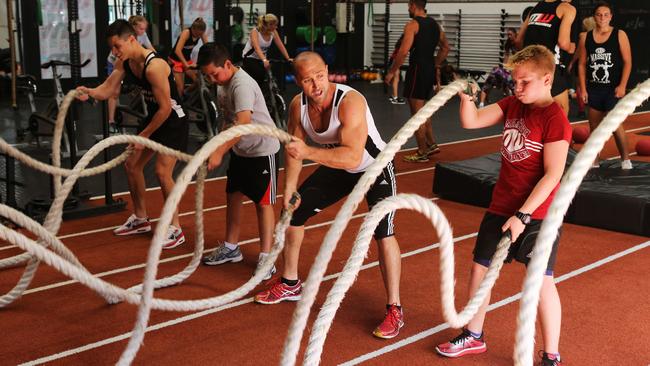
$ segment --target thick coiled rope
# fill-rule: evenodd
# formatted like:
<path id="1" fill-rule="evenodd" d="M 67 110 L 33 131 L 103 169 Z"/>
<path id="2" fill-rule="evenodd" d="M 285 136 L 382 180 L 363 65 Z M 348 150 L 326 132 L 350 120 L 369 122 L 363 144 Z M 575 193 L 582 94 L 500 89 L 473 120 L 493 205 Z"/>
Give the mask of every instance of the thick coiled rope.
<path id="1" fill-rule="evenodd" d="M 570 204 L 579 186 L 594 160 L 612 134 L 634 110 L 650 96 L 650 78 L 639 85 L 626 96 L 619 101 L 613 110 L 609 112 L 600 124 L 593 132 L 562 179 L 561 184 L 549 209 L 546 218 L 543 222 L 532 253 L 532 257 L 527 269 L 526 277 L 523 284 L 522 296 L 517 323 L 516 343 L 514 351 L 514 360 L 516 365 L 531 366 L 533 362 L 535 323 L 543 277 L 552 248 L 552 244 Z"/>
<path id="2" fill-rule="evenodd" d="M 22 161 L 29 166 L 48 172 L 55 176 L 55 198 L 43 226 L 9 206 L 0 205 L 0 215 L 6 217 L 36 235 L 38 242 L 0 224 L 0 237 L 28 252 L 2 261 L 2 269 L 28 260 L 27 268 L 15 288 L 3 297 L 1 302 L 4 306 L 19 297 L 28 286 L 41 259 L 61 272 L 94 290 L 110 302 L 124 301 L 141 306 L 131 339 L 118 364 L 129 365 L 140 347 L 151 309 L 178 311 L 196 311 L 221 306 L 243 297 L 262 281 L 263 277 L 273 265 L 284 245 L 284 233 L 289 225 L 292 209 L 283 213 L 275 229 L 275 242 L 270 253 L 254 276 L 240 288 L 220 296 L 205 299 L 185 301 L 154 299 L 152 289 L 177 284 L 189 276 L 197 268 L 203 248 L 204 237 L 202 211 L 204 180 L 206 175 L 205 160 L 220 146 L 232 139 L 247 134 L 256 134 L 278 138 L 281 142 L 288 142 L 292 137 L 285 132 L 271 127 L 256 125 L 245 125 L 231 128 L 210 140 L 193 156 L 176 151 L 142 137 L 122 135 L 112 136 L 97 143 L 83 156 L 72 170 L 59 168 L 60 160 L 56 159 L 53 166 L 38 162 L 24 155 L 0 139 L 0 149 Z M 99 174 L 120 164 L 128 157 L 128 152 L 98 167 L 86 169 L 91 160 L 105 149 L 116 144 L 140 144 L 159 153 L 168 154 L 188 163 L 182 172 L 163 209 L 163 214 L 154 234 L 145 271 L 145 280 L 141 287 L 137 286 L 128 291 L 93 276 L 55 236 L 61 224 L 63 203 L 79 177 Z M 180 200 L 195 173 L 197 176 L 196 199 L 196 245 L 190 264 L 181 272 L 173 276 L 157 280 L 155 278 L 165 232 Z M 68 107 L 79 93 L 71 90 L 62 103 L 56 126 L 61 130 Z M 55 132 L 55 140 L 60 140 L 61 134 Z M 60 185 L 60 176 L 68 177 Z M 59 156 L 60 151 L 55 151 L 52 156 Z M 55 149 L 61 144 L 53 143 Z M 141 288 L 144 295 L 138 293 Z M 47 246 L 52 246 L 52 252 Z"/>
<path id="3" fill-rule="evenodd" d="M 317 365 L 320 360 L 325 339 L 335 315 L 347 291 L 356 279 L 367 253 L 375 229 L 386 214 L 399 209 L 409 209 L 419 212 L 429 219 L 436 231 L 440 241 L 440 274 L 442 283 L 441 290 L 443 314 L 448 324 L 454 328 L 459 328 L 467 324 L 476 313 L 497 279 L 511 243 L 509 234 L 504 236 L 498 245 L 485 278 L 481 283 L 475 294 L 460 314 L 456 312 L 454 290 L 454 247 L 452 231 L 449 223 L 440 208 L 430 200 L 414 194 L 399 194 L 380 201 L 367 215 L 360 229 L 352 249 L 352 253 L 339 277 L 328 294 L 312 328 L 304 358 L 303 365 Z"/>

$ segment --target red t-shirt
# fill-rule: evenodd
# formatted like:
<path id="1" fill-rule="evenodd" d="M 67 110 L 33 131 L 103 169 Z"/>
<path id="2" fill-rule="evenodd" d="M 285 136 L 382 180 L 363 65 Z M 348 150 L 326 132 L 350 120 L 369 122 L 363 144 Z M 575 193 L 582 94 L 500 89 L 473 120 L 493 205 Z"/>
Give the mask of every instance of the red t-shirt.
<path id="1" fill-rule="evenodd" d="M 560 107 L 555 103 L 543 108 L 537 108 L 521 103 L 514 95 L 503 99 L 497 103 L 504 113 L 504 129 L 501 148 L 502 162 L 499 177 L 493 192 L 492 200 L 488 211 L 503 216 L 511 216 L 521 207 L 544 174 L 543 155 L 544 144 L 564 140 L 570 143 L 571 135 L 571 129 L 568 119 Z M 533 219 L 543 219 L 559 185 L 557 185 L 549 196 L 531 215 Z"/>

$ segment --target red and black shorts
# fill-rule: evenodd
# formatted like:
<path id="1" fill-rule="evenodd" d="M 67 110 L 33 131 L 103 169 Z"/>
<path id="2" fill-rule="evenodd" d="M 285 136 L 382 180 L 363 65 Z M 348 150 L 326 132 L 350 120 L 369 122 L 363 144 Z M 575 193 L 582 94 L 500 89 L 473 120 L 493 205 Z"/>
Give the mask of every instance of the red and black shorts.
<path id="1" fill-rule="evenodd" d="M 406 74 L 404 85 L 403 96 L 408 99 L 428 100 L 434 96 L 434 88 L 436 81 L 436 75 L 434 63 L 432 62 L 428 64 L 419 64 L 409 65 Z"/>
<path id="2" fill-rule="evenodd" d="M 276 154 L 258 157 L 242 157 L 231 151 L 230 156 L 230 161 L 227 173 L 226 193 L 241 192 L 255 203 L 261 205 L 273 205 L 276 201 L 277 178 L 276 158 Z"/>
<path id="3" fill-rule="evenodd" d="M 502 227 L 509 218 L 508 217 L 486 212 L 481 223 L 473 254 L 474 256 L 473 261 L 488 268 L 492 258 L 496 251 L 497 246 L 503 235 Z M 541 227 L 542 221 L 533 219 L 519 236 L 516 242 L 511 245 L 509 254 L 505 262 L 509 262 L 513 259 L 519 262 L 527 265 Z M 554 266 L 556 260 L 560 237 L 560 229 L 558 231 L 547 266 L 546 275 L 553 275 Z"/>

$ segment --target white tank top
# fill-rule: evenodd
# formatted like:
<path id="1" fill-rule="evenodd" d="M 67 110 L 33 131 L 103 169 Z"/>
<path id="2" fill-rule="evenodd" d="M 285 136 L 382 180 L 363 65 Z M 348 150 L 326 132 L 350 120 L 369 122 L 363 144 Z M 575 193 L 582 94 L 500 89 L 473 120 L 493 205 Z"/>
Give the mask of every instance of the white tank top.
<path id="1" fill-rule="evenodd" d="M 259 30 L 255 30 L 258 36 L 258 43 L 264 55 L 266 55 L 269 48 L 270 48 L 273 41 L 274 33 L 271 33 L 270 40 L 266 41 Z M 248 57 L 251 58 L 260 59 L 252 45 L 250 35 L 242 52 L 242 57 L 244 58 Z"/>
<path id="2" fill-rule="evenodd" d="M 350 91 L 356 90 L 346 85 L 338 84 L 333 84 L 336 88 L 334 95 L 334 99 L 328 129 L 321 133 L 315 131 L 310 120 L 308 112 L 308 100 L 305 95 L 301 92 L 301 123 L 306 133 L 312 141 L 324 147 L 331 148 L 338 146 L 340 144 L 339 135 L 339 129 L 341 125 L 339 118 L 338 108 L 345 95 Z M 366 112 L 366 119 L 368 130 L 368 134 L 361 163 L 355 169 L 345 170 L 351 173 L 356 173 L 363 172 L 371 164 L 386 145 L 379 134 L 368 106 L 367 102 L 364 97 Z"/>

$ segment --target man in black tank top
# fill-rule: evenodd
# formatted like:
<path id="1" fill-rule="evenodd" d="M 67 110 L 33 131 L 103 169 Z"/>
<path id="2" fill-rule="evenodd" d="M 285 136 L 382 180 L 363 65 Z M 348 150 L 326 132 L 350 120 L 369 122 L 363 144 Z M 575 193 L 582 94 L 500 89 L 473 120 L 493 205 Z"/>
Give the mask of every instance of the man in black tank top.
<path id="1" fill-rule="evenodd" d="M 425 8 L 427 0 L 410 0 L 408 4 L 409 14 L 412 19 L 404 27 L 402 43 L 391 68 L 385 78 L 385 82 L 389 85 L 396 76 L 410 50 L 409 64 L 404 85 L 404 97 L 408 99 L 412 116 L 424 106 L 425 102 L 434 95 L 434 85 L 440 87 L 440 65 L 449 52 L 449 46 L 444 32 L 433 18 L 428 17 Z M 427 162 L 429 156 L 440 151 L 434 139 L 430 119 L 418 129 L 415 134 L 418 146 L 418 150 L 412 155 L 405 156 L 404 160 L 410 162 Z M 434 61 L 434 53 L 437 46 L 441 47 Z"/>
<path id="2" fill-rule="evenodd" d="M 99 100 L 105 100 L 119 92 L 121 83 L 125 78 L 130 78 L 141 87 L 148 107 L 149 115 L 139 126 L 139 136 L 145 137 L 177 150 L 185 150 L 187 146 L 188 126 L 174 90 L 174 81 L 169 64 L 138 43 L 134 29 L 126 20 L 118 19 L 108 27 L 107 36 L 111 50 L 117 57 L 113 72 L 102 84 L 95 88 L 81 86 L 76 89 L 83 93 L 78 99 L 86 100 L 90 97 Z M 134 150 L 125 163 L 130 192 L 134 207 L 134 212 L 123 225 L 114 230 L 114 235 L 129 235 L 151 231 L 151 225 L 147 215 L 145 199 L 145 181 L 143 171 L 145 165 L 153 156 L 155 152 L 135 143 Z M 174 184 L 172 173 L 177 159 L 166 155 L 159 155 L 156 159 L 156 172 L 164 199 L 172 191 Z M 163 244 L 163 249 L 170 249 L 183 243 L 185 239 L 179 224 L 178 214 L 176 211 Z"/>
<path id="3" fill-rule="evenodd" d="M 556 65 L 551 93 L 554 99 L 568 116 L 569 108 L 568 83 L 565 68 L 560 62 L 560 49 L 572 54 L 575 52 L 575 43 L 571 43 L 571 30 L 573 22 L 576 16 L 576 9 L 571 4 L 558 0 L 546 0 L 538 2 L 522 25 L 519 33 L 517 37 L 517 43 L 520 49 L 530 45 L 537 44 L 543 45 L 547 48 L 555 55 L 556 61 Z"/>

